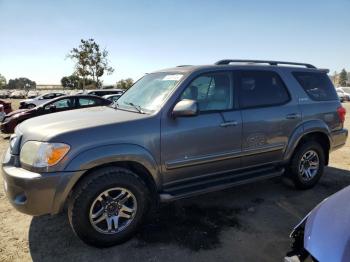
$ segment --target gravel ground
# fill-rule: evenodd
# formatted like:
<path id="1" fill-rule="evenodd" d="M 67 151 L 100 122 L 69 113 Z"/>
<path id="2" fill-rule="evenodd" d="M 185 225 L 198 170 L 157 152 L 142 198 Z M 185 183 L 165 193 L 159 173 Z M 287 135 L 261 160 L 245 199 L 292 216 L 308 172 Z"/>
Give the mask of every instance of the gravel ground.
<path id="1" fill-rule="evenodd" d="M 113 261 L 230 261 L 282 261 L 284 255 L 289 248 L 290 242 L 288 235 L 293 226 L 317 204 L 325 198 L 350 184 L 350 141 L 346 146 L 331 154 L 330 164 L 320 182 L 315 188 L 307 191 L 299 191 L 294 189 L 288 181 L 279 178 L 237 187 L 227 190 L 176 202 L 162 207 L 157 215 L 148 221 L 133 239 L 122 245 L 107 249 L 97 249 L 86 245 L 76 238 L 70 229 L 66 214 L 51 216 L 31 217 L 15 211 L 8 202 L 3 191 L 2 179 L 0 176 L 0 261 Z M 0 138 L 0 154 L 6 149 L 9 141 Z M 350 104 L 344 104 L 349 113 L 346 124 L 350 128 Z"/>

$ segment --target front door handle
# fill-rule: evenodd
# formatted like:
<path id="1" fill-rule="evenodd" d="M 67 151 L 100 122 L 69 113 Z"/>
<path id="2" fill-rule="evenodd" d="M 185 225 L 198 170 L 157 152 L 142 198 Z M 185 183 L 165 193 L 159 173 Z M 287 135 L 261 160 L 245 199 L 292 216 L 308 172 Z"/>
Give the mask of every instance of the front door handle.
<path id="1" fill-rule="evenodd" d="M 286 117 L 286 119 L 295 119 L 299 118 L 299 114 L 295 113 L 290 113 L 292 114 L 287 114 Z"/>
<path id="2" fill-rule="evenodd" d="M 227 121 L 229 122 L 224 122 L 220 124 L 220 127 L 236 126 L 238 125 L 238 122 L 236 121 Z"/>

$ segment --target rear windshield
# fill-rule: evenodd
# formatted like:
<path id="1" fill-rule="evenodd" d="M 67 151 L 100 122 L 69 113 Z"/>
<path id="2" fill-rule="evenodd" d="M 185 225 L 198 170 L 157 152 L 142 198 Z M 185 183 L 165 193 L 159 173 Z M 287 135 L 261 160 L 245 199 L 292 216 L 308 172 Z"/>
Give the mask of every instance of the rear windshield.
<path id="1" fill-rule="evenodd" d="M 334 87 L 327 74 L 320 72 L 294 72 L 293 74 L 294 76 L 305 91 L 312 100 L 321 101 L 338 100 L 338 97 Z"/>

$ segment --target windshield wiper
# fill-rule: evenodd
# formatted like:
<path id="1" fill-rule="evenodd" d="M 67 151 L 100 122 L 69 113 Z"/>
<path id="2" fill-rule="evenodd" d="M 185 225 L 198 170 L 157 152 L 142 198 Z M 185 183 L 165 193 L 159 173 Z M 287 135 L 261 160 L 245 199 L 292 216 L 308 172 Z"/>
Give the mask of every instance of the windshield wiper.
<path id="1" fill-rule="evenodd" d="M 139 105 L 135 105 L 134 103 L 130 102 L 126 102 L 125 104 L 129 105 L 135 108 L 139 113 L 144 114 L 145 114 L 145 113 Z"/>

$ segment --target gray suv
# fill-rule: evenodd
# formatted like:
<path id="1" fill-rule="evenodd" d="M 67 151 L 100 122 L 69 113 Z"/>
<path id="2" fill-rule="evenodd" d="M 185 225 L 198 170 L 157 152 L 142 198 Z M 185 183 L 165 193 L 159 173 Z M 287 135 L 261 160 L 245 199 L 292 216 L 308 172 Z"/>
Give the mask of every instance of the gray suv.
<path id="1" fill-rule="evenodd" d="M 304 189 L 313 187 L 320 178 L 329 159 L 329 153 L 345 144 L 348 133 L 343 127 L 345 113 L 326 71 L 307 64 L 272 61 L 222 60 L 213 65 L 199 66 L 181 66 L 147 74 L 133 85 L 117 102 L 116 107 L 98 107 L 51 114 L 27 120 L 17 127 L 3 160 L 4 187 L 10 202 L 20 211 L 31 215 L 56 214 L 67 204 L 69 221 L 75 233 L 86 243 L 96 246 L 109 246 L 123 242 L 132 236 L 149 211 L 160 202 L 166 202 L 212 191 L 283 175 L 291 178 L 297 188 Z"/>

